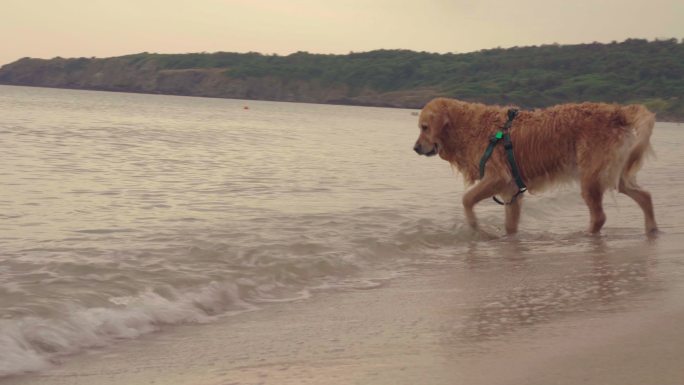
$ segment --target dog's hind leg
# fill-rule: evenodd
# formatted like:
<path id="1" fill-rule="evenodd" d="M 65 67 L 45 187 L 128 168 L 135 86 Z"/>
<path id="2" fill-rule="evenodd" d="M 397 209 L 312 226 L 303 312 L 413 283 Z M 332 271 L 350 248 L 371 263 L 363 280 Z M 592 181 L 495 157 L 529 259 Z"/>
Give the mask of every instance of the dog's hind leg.
<path id="1" fill-rule="evenodd" d="M 623 113 L 630 124 L 631 129 L 634 131 L 636 142 L 630 150 L 629 156 L 623 169 L 618 185 L 618 191 L 632 198 L 641 208 L 644 214 L 645 220 L 645 229 L 647 234 L 655 234 L 657 230 L 652 201 L 650 193 L 640 188 L 636 182 L 636 175 L 640 168 L 646 155 L 651 151 L 650 144 L 650 139 L 655 123 L 655 115 L 642 106 L 633 105 L 623 108 Z"/>
<path id="2" fill-rule="evenodd" d="M 651 196 L 649 192 L 641 189 L 635 184 L 628 183 L 623 179 L 621 177 L 619 184 L 619 192 L 628 196 L 634 200 L 641 208 L 644 213 L 645 221 L 645 229 L 647 234 L 653 234 L 657 232 L 657 228 Z"/>
<path id="3" fill-rule="evenodd" d="M 475 204 L 500 192 L 500 191 L 507 186 L 499 179 L 495 177 L 489 177 L 485 176 L 482 180 L 465 193 L 462 200 L 463 201 L 464 211 L 467 222 L 471 228 L 476 229 L 478 228 L 477 221 L 473 208 Z"/>
<path id="4" fill-rule="evenodd" d="M 599 180 L 590 176 L 585 176 L 582 180 L 581 186 L 582 190 L 582 196 L 588 206 L 590 213 L 590 221 L 589 232 L 595 234 L 600 231 L 606 220 L 606 216 L 602 206 L 602 202 L 604 189 Z"/>

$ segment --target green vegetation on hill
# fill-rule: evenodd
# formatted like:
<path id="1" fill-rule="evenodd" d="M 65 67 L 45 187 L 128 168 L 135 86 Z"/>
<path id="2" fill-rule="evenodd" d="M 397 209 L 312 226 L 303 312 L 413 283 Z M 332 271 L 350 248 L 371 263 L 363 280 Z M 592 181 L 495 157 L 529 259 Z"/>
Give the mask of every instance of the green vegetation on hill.
<path id="1" fill-rule="evenodd" d="M 485 50 L 463 54 L 439 54 L 401 50 L 382 50 L 344 55 L 325 55 L 300 52 L 286 56 L 218 52 L 210 54 L 139 54 L 107 59 L 54 59 L 38 65 L 34 59 L 23 59 L 0 69 L 0 83 L 60 86 L 198 95 L 280 100 L 418 107 L 436 95 L 486 103 L 515 104 L 525 108 L 543 107 L 564 102 L 597 101 L 627 103 L 644 103 L 659 113 L 659 119 L 684 119 L 684 41 L 629 39 L 623 42 L 606 44 L 554 45 Z M 100 78 L 108 76 L 107 68 L 122 67 L 124 72 L 111 84 L 101 81 L 97 83 L 80 81 L 75 74 L 94 76 L 94 65 Z M 53 84 L 59 81 L 45 79 L 61 72 L 68 74 L 64 79 L 72 84 Z M 36 76 L 20 76 L 23 62 Z M 140 79 L 135 75 L 145 74 L 145 87 L 130 79 Z M 175 76 L 171 90 L 165 85 Z M 184 81 L 196 83 L 186 84 L 178 80 L 182 73 Z M 205 88 L 212 86 L 223 90 Z"/>

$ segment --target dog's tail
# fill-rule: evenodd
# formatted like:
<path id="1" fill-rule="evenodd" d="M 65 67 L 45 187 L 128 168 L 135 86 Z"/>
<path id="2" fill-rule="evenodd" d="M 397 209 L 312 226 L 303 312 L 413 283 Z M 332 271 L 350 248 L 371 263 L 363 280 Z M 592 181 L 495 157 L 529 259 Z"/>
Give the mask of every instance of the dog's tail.
<path id="1" fill-rule="evenodd" d="M 636 173 L 640 170 L 647 155 L 654 153 L 649 141 L 655 124 L 655 114 L 650 111 L 643 105 L 629 105 L 622 108 L 624 118 L 627 127 L 632 130 L 635 136 L 635 140 L 629 152 L 629 154 L 621 175 L 621 180 L 629 186 L 636 186 Z"/>

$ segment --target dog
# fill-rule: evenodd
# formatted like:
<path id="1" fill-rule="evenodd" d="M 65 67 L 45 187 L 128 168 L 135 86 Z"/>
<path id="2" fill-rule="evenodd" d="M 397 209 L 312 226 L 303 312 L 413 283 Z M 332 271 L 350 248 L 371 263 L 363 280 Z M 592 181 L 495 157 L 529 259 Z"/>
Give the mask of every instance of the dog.
<path id="1" fill-rule="evenodd" d="M 658 232 L 650 193 L 637 186 L 636 175 L 651 149 L 650 140 L 656 116 L 642 105 L 626 105 L 595 103 L 557 105 L 544 109 L 520 112 L 512 121 L 510 132 L 514 157 L 520 176 L 530 192 L 538 192 L 565 181 L 579 181 L 582 196 L 589 209 L 590 216 L 589 233 L 598 234 L 607 219 L 601 204 L 604 192 L 609 189 L 615 189 L 633 199 L 642 209 L 645 219 L 645 230 L 649 235 Z M 492 136 L 507 120 L 507 107 L 493 106 L 445 98 L 436 98 L 426 104 L 419 115 L 419 135 L 413 150 L 420 155 L 430 156 L 437 155 L 448 162 L 463 175 L 467 185 L 473 185 L 462 198 L 467 223 L 477 230 L 477 220 L 473 209 L 476 204 L 484 199 L 499 195 L 505 202 L 505 227 L 507 234 L 517 233 L 523 195 L 517 196 L 521 188 L 516 183 L 504 146 L 498 144 L 484 167 L 484 176 L 480 176 L 479 164 Z"/>

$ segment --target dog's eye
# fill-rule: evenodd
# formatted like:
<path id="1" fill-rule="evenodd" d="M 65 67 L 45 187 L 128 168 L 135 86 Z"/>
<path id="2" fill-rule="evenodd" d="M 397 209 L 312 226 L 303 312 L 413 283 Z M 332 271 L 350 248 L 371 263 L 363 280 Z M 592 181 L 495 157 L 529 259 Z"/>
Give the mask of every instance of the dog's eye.
<path id="1" fill-rule="evenodd" d="M 428 125 L 421 125 L 421 130 L 423 131 L 427 131 L 428 127 Z"/>

